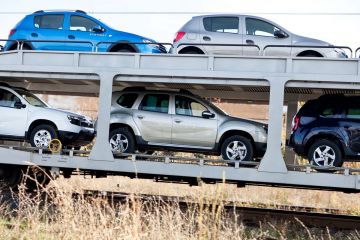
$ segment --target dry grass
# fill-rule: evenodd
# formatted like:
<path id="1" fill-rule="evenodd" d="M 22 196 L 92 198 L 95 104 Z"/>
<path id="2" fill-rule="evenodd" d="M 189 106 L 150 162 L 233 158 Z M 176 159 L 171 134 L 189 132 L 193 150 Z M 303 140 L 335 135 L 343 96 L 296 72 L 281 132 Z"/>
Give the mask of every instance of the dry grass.
<path id="1" fill-rule="evenodd" d="M 176 203 L 168 204 L 154 199 L 143 202 L 138 201 L 135 197 L 130 197 L 127 202 L 118 205 L 107 202 L 100 198 L 85 199 L 81 196 L 74 200 L 71 193 L 82 189 L 67 181 L 55 181 L 47 189 L 42 189 L 40 194 L 33 196 L 21 190 L 15 207 L 4 203 L 0 208 L 0 239 L 360 239 L 360 233 L 355 231 L 347 232 L 332 232 L 328 230 L 310 229 L 303 226 L 301 222 L 288 223 L 284 222 L 260 223 L 259 227 L 251 227 L 243 225 L 240 217 L 233 213 L 225 213 L 221 202 L 228 197 L 226 191 L 227 185 L 219 184 L 212 189 L 213 198 L 208 206 L 203 203 L 210 202 L 205 198 L 206 191 L 199 192 L 197 205 L 185 210 Z"/>
<path id="2" fill-rule="evenodd" d="M 351 194 L 339 192 L 312 190 L 281 188 L 254 186 L 247 186 L 244 188 L 237 188 L 236 185 L 228 184 L 223 185 L 221 189 L 223 198 L 228 201 L 247 202 L 255 206 L 259 204 L 276 205 L 274 204 L 284 205 L 303 206 L 319 208 L 341 209 L 345 214 L 360 215 L 360 194 Z M 120 177 L 112 176 L 107 178 L 99 179 L 84 178 L 80 176 L 76 176 L 69 179 L 58 179 L 57 182 L 61 185 L 76 186 L 77 188 L 86 189 L 108 191 L 115 191 L 139 194 L 139 193 L 146 194 L 186 197 L 197 200 L 200 196 L 206 199 L 213 199 L 218 189 L 218 185 L 206 184 L 191 187 L 185 184 L 157 183 L 151 180 L 133 179 L 125 177 Z"/>

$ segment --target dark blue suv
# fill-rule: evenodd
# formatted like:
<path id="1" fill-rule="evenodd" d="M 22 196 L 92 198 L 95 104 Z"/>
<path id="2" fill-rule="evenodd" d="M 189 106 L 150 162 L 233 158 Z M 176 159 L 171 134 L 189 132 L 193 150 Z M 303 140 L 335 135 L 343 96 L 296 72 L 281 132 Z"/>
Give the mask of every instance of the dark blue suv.
<path id="1" fill-rule="evenodd" d="M 293 148 L 296 153 L 307 158 L 311 164 L 318 166 L 331 167 L 342 167 L 343 161 L 350 160 L 360 160 L 360 96 L 328 95 L 324 95 L 316 99 L 307 101 L 303 107 L 297 113 L 293 120 L 292 133 L 290 137 L 289 145 Z"/>
<path id="2" fill-rule="evenodd" d="M 26 16 L 10 31 L 9 38 L 11 40 L 23 41 L 23 49 L 44 50 L 73 51 L 93 51 L 96 47 L 98 52 L 128 52 L 151 53 L 166 53 L 166 48 L 160 44 L 151 39 L 137 35 L 113 29 L 96 19 L 79 10 L 73 11 L 44 11 L 42 10 Z M 17 49 L 18 42 L 12 41 L 8 41 L 4 47 L 4 51 Z"/>

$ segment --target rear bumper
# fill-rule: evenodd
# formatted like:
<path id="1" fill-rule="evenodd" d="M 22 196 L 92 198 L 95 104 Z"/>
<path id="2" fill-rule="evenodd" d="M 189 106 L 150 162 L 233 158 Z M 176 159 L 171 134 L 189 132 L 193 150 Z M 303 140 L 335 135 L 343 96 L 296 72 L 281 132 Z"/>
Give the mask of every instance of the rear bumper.
<path id="1" fill-rule="evenodd" d="M 94 138 L 95 134 L 94 131 L 88 130 L 82 130 L 78 133 L 63 131 L 59 131 L 59 138 L 63 145 L 70 146 L 83 146 L 88 144 L 91 143 Z"/>

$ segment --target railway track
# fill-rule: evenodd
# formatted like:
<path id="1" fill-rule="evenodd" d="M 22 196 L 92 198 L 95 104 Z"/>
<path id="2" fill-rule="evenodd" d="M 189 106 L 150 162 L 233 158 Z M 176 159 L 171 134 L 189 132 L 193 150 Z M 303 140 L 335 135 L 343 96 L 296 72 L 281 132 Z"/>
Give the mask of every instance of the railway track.
<path id="1" fill-rule="evenodd" d="M 246 225 L 255 227 L 260 226 L 260 223 L 275 222 L 282 222 L 302 224 L 307 227 L 326 228 L 337 230 L 360 230 L 360 215 L 350 215 L 338 209 L 316 208 L 299 206 L 259 204 L 244 202 L 232 202 L 228 201 L 220 202 L 218 201 L 204 200 L 201 204 L 212 208 L 220 206 L 224 209 L 225 213 L 237 215 L 239 221 Z M 169 204 L 176 204 L 184 211 L 191 207 L 199 206 L 199 201 L 190 198 L 159 195 L 141 194 L 131 194 L 123 192 L 110 192 L 104 191 L 84 190 L 84 193 L 72 193 L 73 200 L 80 198 L 88 199 L 101 198 L 111 204 L 118 204 L 135 201 L 148 202 L 154 201 L 159 206 Z M 16 209 L 18 205 L 16 198 L 16 194 L 4 191 L 0 193 L 0 205 L 5 203 L 12 208 Z M 37 192 L 28 194 L 38 195 Z"/>
<path id="2" fill-rule="evenodd" d="M 277 205 L 271 205 L 259 204 L 255 207 L 246 202 L 222 202 L 221 204 L 226 212 L 231 213 L 236 213 L 239 218 L 244 224 L 256 226 L 261 222 L 265 222 L 282 221 L 303 223 L 307 227 L 327 228 L 341 230 L 360 230 L 360 215 L 348 215 L 337 209 L 316 208 L 299 206 Z M 168 204 L 175 203 L 179 205 L 182 209 L 186 209 L 191 206 L 198 205 L 199 203 L 188 198 L 157 195 L 140 194 L 132 195 L 128 193 L 120 192 L 111 192 L 101 191 L 85 190 L 83 194 L 84 198 L 97 197 L 102 197 L 113 203 L 119 203 L 135 199 L 139 201 L 156 201 L 161 204 Z M 205 205 L 213 205 L 212 201 L 203 203 Z M 79 196 L 79 194 L 74 194 L 74 197 Z"/>

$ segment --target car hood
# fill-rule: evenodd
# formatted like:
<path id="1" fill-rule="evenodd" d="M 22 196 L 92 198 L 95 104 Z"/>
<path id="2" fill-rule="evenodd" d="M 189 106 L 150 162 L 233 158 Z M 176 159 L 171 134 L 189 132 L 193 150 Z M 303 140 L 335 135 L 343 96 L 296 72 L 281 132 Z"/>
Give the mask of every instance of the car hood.
<path id="1" fill-rule="evenodd" d="M 260 127 L 265 126 L 267 127 L 268 124 L 264 122 L 260 121 L 258 121 L 247 119 L 237 117 L 229 116 L 228 115 L 228 120 L 231 121 L 240 121 L 248 123 L 253 124 Z"/>
<path id="2" fill-rule="evenodd" d="M 295 45 L 307 45 L 324 46 L 330 46 L 331 44 L 327 42 L 317 39 L 306 37 L 294 34 L 293 33 L 292 42 Z"/>
<path id="3" fill-rule="evenodd" d="M 41 109 L 43 109 L 50 112 L 62 113 L 64 114 L 73 116 L 78 117 L 89 119 L 90 119 L 89 117 L 75 113 L 70 111 L 59 109 L 48 107 L 44 108 Z"/>
<path id="4" fill-rule="evenodd" d="M 116 39 L 117 35 L 121 36 L 121 39 L 125 39 L 130 41 L 133 42 L 142 42 L 143 39 L 150 40 L 148 41 L 156 42 L 155 40 L 145 37 L 135 34 L 118 30 L 114 30 L 113 28 L 111 35 L 112 34 Z"/>

